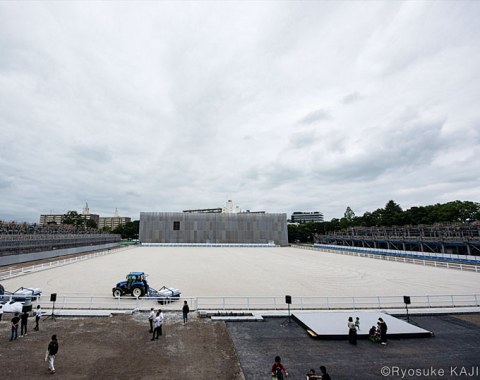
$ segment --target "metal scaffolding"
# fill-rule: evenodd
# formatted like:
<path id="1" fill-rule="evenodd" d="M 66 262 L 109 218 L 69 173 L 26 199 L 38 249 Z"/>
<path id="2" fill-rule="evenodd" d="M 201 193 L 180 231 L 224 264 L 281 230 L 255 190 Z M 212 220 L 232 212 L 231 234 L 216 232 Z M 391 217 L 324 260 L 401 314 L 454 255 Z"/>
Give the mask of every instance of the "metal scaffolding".
<path id="1" fill-rule="evenodd" d="M 436 224 L 434 225 L 402 226 L 382 227 L 353 227 L 346 230 L 331 233 L 327 235 L 315 235 L 315 241 L 322 244 L 333 244 L 343 246 L 412 251 L 416 251 L 440 253 L 447 253 L 480 256 L 480 225 L 476 224 Z"/>

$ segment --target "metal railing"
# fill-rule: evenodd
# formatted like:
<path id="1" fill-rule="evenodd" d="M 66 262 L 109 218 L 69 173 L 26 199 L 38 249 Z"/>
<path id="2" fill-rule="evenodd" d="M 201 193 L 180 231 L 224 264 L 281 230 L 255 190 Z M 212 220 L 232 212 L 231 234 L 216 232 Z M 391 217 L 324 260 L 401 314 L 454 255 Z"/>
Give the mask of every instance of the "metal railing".
<path id="1" fill-rule="evenodd" d="M 179 300 L 158 303 L 158 299 L 154 297 L 146 297 L 136 298 L 128 296 L 122 297 L 83 295 L 57 295 L 55 310 L 105 310 L 130 311 L 135 310 L 146 311 L 153 307 L 168 311 L 181 311 L 184 299 L 188 301 L 191 310 L 212 310 L 216 311 L 237 310 L 287 310 L 288 306 L 285 302 L 285 296 L 217 296 L 183 297 Z M 403 309 L 405 305 L 403 296 L 292 296 L 292 302 L 290 306 L 291 310 L 316 310 L 369 309 Z M 480 294 L 459 294 L 455 295 L 430 295 L 410 296 L 411 303 L 408 308 L 475 307 L 480 307 Z M 54 305 L 46 296 L 42 296 L 33 301 L 34 306 L 40 303 L 43 308 L 50 308 Z"/>
<path id="2" fill-rule="evenodd" d="M 292 296 L 292 302 L 290 306 L 291 310 L 327 310 L 350 309 L 366 309 L 405 308 L 403 296 Z M 246 296 L 244 297 L 197 297 L 196 302 L 198 309 L 213 310 L 285 310 L 289 307 L 285 302 L 285 296 L 267 297 L 256 297 Z M 468 294 L 466 295 L 438 295 L 410 296 L 411 300 L 410 308 L 456 307 L 476 307 L 480 306 L 480 294 Z"/>

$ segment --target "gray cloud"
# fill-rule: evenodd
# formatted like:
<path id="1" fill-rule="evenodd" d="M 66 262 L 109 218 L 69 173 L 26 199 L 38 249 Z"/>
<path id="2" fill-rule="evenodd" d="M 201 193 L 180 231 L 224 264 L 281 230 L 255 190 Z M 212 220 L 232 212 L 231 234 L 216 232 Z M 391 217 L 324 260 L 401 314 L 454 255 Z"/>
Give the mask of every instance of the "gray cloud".
<path id="1" fill-rule="evenodd" d="M 356 92 L 352 92 L 342 98 L 342 103 L 347 104 L 349 104 L 357 102 L 363 99 L 365 97 L 360 94 L 361 93 Z"/>
<path id="2" fill-rule="evenodd" d="M 342 216 L 347 204 L 358 214 L 382 206 L 392 198 L 404 207 L 460 199 L 479 201 L 480 181 L 473 173 L 480 172 L 480 146 L 477 73 L 480 62 L 480 30 L 475 16 L 480 10 L 476 2 L 449 3 L 401 2 L 388 7 L 383 3 L 209 3 L 205 5 L 177 3 L 24 3 L 0 4 L 0 219 L 38 220 L 40 213 L 81 209 L 87 200 L 91 211 L 110 216 L 117 206 L 122 215 L 138 218 L 139 211 L 175 211 L 188 208 L 221 206 L 229 197 L 242 208 L 281 212 L 310 209 L 324 212 L 327 219 Z"/>
<path id="3" fill-rule="evenodd" d="M 302 124 L 307 125 L 314 124 L 320 121 L 333 119 L 332 118 L 332 117 L 328 111 L 323 109 L 319 109 L 317 110 L 309 113 L 299 121 L 301 125 Z"/>

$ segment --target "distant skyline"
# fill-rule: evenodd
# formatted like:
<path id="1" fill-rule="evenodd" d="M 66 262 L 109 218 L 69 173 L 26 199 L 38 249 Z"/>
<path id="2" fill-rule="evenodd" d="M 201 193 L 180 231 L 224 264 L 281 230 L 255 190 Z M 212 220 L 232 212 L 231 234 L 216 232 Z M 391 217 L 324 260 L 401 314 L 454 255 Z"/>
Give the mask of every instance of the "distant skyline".
<path id="1" fill-rule="evenodd" d="M 0 2 L 0 220 L 38 222 L 40 214 L 81 211 L 87 201 L 91 212 L 110 217 L 117 207 L 119 214 L 137 220 L 142 211 L 180 211 L 184 209 L 222 207 L 229 198 L 243 210 L 263 210 L 267 212 L 321 211 L 326 220 L 342 217 L 348 205 L 358 215 L 383 207 L 392 199 L 404 209 L 454 200 L 480 202 L 480 79 L 480 49 L 479 2 L 384 1 L 368 2 L 194 2 L 41 2 Z"/>

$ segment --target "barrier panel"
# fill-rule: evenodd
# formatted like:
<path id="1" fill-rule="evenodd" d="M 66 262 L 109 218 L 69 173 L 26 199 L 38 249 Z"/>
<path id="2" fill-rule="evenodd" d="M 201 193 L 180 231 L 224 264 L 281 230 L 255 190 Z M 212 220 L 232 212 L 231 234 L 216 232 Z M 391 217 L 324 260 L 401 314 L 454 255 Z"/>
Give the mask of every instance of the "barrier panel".
<path id="1" fill-rule="evenodd" d="M 420 265 L 454 269 L 473 272 L 480 273 L 480 260 L 478 261 L 478 265 L 466 262 L 473 260 L 468 260 L 465 262 L 453 261 L 443 261 L 434 260 L 434 257 L 427 259 L 418 258 L 414 255 L 398 255 L 390 250 L 388 254 L 383 250 L 378 250 L 378 252 L 374 252 L 373 250 L 360 249 L 359 247 L 329 246 L 323 246 L 319 245 L 311 246 L 292 245 L 292 247 L 297 248 L 316 251 L 333 253 L 359 257 L 398 262 L 409 263 Z M 438 257 L 436 258 L 439 260 L 442 258 Z"/>
<path id="2" fill-rule="evenodd" d="M 292 302 L 289 307 L 293 310 L 326 310 L 349 309 L 380 309 L 405 308 L 403 296 L 292 296 Z M 258 297 L 256 296 L 238 296 L 234 297 L 196 297 L 198 309 L 205 310 L 287 310 L 288 306 L 285 302 L 285 296 Z M 480 307 L 480 295 L 476 294 L 467 294 L 465 295 L 437 295 L 411 296 L 411 303 L 410 308 L 456 307 Z"/>
<path id="3" fill-rule="evenodd" d="M 314 244 L 313 248 L 323 248 L 333 250 L 346 251 L 364 253 L 368 253 L 380 255 L 385 255 L 432 260 L 437 260 L 471 264 L 480 264 L 480 256 L 467 255 L 449 254 L 436 253 L 417 251 L 394 250 L 390 249 L 381 249 L 361 247 L 340 246 L 324 244 Z"/>
<path id="4" fill-rule="evenodd" d="M 185 299 L 189 304 L 191 310 L 210 310 L 214 311 L 237 310 L 287 310 L 288 306 L 285 302 L 285 296 L 236 296 L 182 297 L 178 300 L 171 301 L 167 303 L 159 304 L 156 297 L 143 297 L 137 298 L 126 296 L 117 298 L 110 296 L 85 296 L 57 294 L 57 299 L 55 305 L 55 310 L 101 310 L 124 311 L 148 311 L 152 307 L 156 309 L 160 308 L 166 311 L 181 311 Z M 311 310 L 374 309 L 403 309 L 405 305 L 403 296 L 292 296 L 291 310 Z M 473 307 L 480 307 L 480 294 L 460 294 L 456 295 L 436 295 L 410 296 L 411 302 L 408 308 Z M 52 308 L 53 304 L 47 296 L 41 296 L 32 302 L 34 309 L 38 303 L 45 309 Z"/>

